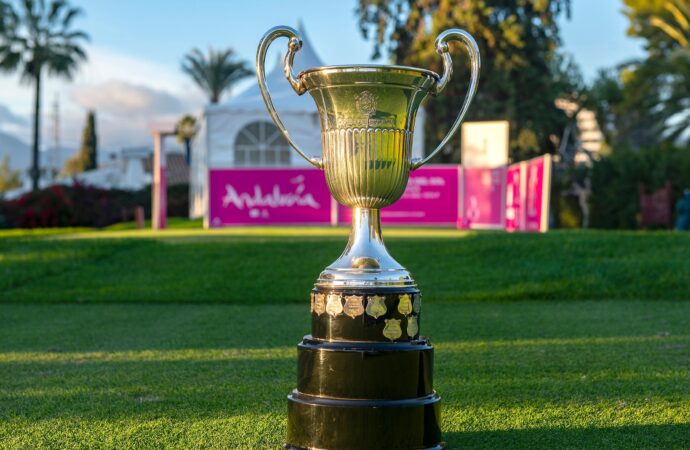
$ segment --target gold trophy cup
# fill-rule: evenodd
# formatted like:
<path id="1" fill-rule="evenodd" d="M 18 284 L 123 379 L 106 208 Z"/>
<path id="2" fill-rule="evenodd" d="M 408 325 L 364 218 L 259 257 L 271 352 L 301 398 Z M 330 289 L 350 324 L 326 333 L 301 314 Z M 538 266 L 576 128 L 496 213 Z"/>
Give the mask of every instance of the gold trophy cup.
<path id="1" fill-rule="evenodd" d="M 396 202 L 405 190 L 410 172 L 422 166 L 435 156 L 457 132 L 477 89 L 480 64 L 479 50 L 473 38 L 464 30 L 452 29 L 441 33 L 434 44 L 443 61 L 443 76 L 424 69 L 389 65 L 354 65 L 311 68 L 293 76 L 291 64 L 303 44 L 296 30 L 281 25 L 271 29 L 263 37 L 258 48 L 256 62 L 259 86 L 270 115 L 291 146 L 312 165 L 323 170 L 330 192 L 339 203 L 353 209 L 352 227 L 348 243 L 342 255 L 321 273 L 312 292 L 312 331 L 299 346 L 298 387 L 289 397 L 288 448 L 354 449 L 373 448 L 407 449 L 442 448 L 439 421 L 439 397 L 432 388 L 431 377 L 433 350 L 427 339 L 419 336 L 421 295 L 410 273 L 389 254 L 382 240 L 380 226 L 380 209 Z M 284 75 L 298 96 L 308 92 L 317 105 L 322 131 L 322 157 L 311 157 L 304 153 L 290 136 L 273 105 L 265 77 L 265 57 L 270 44 L 279 37 L 288 37 L 288 50 L 284 59 Z M 424 159 L 412 159 L 412 143 L 416 112 L 425 98 L 442 92 L 452 76 L 452 63 L 448 47 L 450 40 L 463 43 L 469 54 L 471 78 L 467 94 L 455 121 L 441 143 Z"/>

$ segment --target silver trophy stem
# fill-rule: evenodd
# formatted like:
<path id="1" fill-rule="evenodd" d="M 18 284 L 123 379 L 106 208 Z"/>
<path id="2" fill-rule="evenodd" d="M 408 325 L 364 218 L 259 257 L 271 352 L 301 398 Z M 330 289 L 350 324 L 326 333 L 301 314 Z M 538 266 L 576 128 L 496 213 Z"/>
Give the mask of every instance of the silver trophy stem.
<path id="1" fill-rule="evenodd" d="M 407 270 L 390 255 L 382 239 L 380 221 L 380 210 L 368 208 L 352 208 L 352 226 L 348 243 L 340 257 L 323 271 L 317 281 L 315 286 L 332 288 L 343 287 L 403 287 L 416 286 L 414 281 Z"/>
<path id="2" fill-rule="evenodd" d="M 389 256 L 388 252 L 382 239 L 380 221 L 380 209 L 358 208 L 353 208 L 352 213 L 352 225 L 347 246 L 344 251 L 342 256 L 346 256 L 351 262 L 351 267 L 356 268 L 364 268 L 377 269 L 381 267 L 380 258 L 381 255 Z"/>

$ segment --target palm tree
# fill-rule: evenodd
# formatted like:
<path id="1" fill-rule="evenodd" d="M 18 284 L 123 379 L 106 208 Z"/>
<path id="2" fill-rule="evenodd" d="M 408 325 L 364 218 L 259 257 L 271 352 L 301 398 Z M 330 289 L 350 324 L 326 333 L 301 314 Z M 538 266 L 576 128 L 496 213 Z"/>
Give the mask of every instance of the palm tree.
<path id="1" fill-rule="evenodd" d="M 671 0 L 664 4 L 664 9 L 671 15 L 672 19 L 671 21 L 660 15 L 655 15 L 650 18 L 650 24 L 663 32 L 680 46 L 679 53 L 685 57 L 690 57 L 690 3 L 686 0 Z"/>
<path id="2" fill-rule="evenodd" d="M 235 60 L 235 54 L 233 50 L 229 48 L 224 50 L 215 50 L 210 47 L 206 56 L 198 49 L 194 49 L 184 56 L 181 67 L 182 71 L 189 75 L 194 81 L 204 92 L 207 96 L 212 104 L 216 104 L 224 92 L 229 90 L 236 82 L 246 77 L 253 75 L 253 72 L 249 69 L 246 61 Z"/>
<path id="3" fill-rule="evenodd" d="M 86 54 L 80 42 L 89 39 L 87 34 L 72 28 L 72 21 L 81 14 L 82 10 L 71 6 L 64 0 L 24 0 L 19 1 L 19 12 L 9 3 L 0 0 L 0 71 L 11 73 L 19 70 L 23 82 L 33 84 L 34 92 L 32 163 L 31 174 L 33 191 L 39 188 L 40 169 L 39 158 L 41 98 L 41 83 L 43 74 L 60 76 L 67 79 L 71 78 L 81 62 L 86 60 Z"/>
<path id="4" fill-rule="evenodd" d="M 660 111 L 665 119 L 664 127 L 667 139 L 674 141 L 683 136 L 687 139 L 690 126 L 690 0 L 669 0 L 663 4 L 664 11 L 660 14 L 650 17 L 649 24 L 664 33 L 672 42 L 672 50 L 669 60 L 664 64 L 671 75 L 666 81 L 668 88 L 662 103 Z"/>
<path id="5" fill-rule="evenodd" d="M 191 141 L 198 130 L 197 122 L 195 117 L 191 115 L 185 115 L 176 123 L 175 130 L 178 142 L 185 145 L 185 161 L 189 166 L 191 159 Z"/>

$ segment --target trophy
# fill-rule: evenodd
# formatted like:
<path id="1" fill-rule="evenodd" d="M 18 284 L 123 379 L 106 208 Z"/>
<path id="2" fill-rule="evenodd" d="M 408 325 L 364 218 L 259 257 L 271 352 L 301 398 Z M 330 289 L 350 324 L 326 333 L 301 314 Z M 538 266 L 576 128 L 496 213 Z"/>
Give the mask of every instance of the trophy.
<path id="1" fill-rule="evenodd" d="M 293 76 L 292 63 L 303 43 L 295 29 L 281 25 L 268 31 L 261 40 L 256 59 L 258 84 L 270 115 L 290 145 L 312 165 L 324 171 L 329 191 L 340 204 L 352 208 L 352 227 L 347 245 L 341 256 L 321 272 L 311 293 L 311 331 L 298 346 L 298 386 L 288 397 L 288 429 L 286 449 L 442 449 L 439 397 L 432 387 L 433 349 L 428 339 L 420 335 L 421 294 L 409 272 L 388 253 L 381 236 L 380 209 L 392 204 L 402 196 L 408 181 L 409 173 L 431 160 L 457 132 L 477 88 L 480 60 L 477 44 L 467 32 L 457 29 L 446 30 L 437 37 L 435 46 L 443 61 L 444 75 L 417 68 L 391 65 L 354 65 L 311 68 Z M 293 141 L 274 108 L 265 78 L 265 57 L 271 42 L 280 37 L 288 37 L 288 50 L 284 59 L 284 75 L 298 96 L 308 92 L 316 102 L 322 130 L 322 157 L 310 157 Z M 423 100 L 442 91 L 452 75 L 452 63 L 447 43 L 454 40 L 462 42 L 469 53 L 471 68 L 469 89 L 458 116 L 441 143 L 424 159 L 411 158 L 415 114 Z"/>

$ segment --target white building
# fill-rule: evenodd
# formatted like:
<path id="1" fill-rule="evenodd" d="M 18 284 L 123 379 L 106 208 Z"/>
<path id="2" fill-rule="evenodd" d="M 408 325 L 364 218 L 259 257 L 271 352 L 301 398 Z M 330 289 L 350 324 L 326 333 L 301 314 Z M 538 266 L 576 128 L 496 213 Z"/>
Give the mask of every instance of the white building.
<path id="1" fill-rule="evenodd" d="M 574 162 L 581 164 L 590 164 L 592 158 L 598 158 L 604 143 L 604 137 L 594 112 L 585 108 L 581 108 L 575 103 L 566 99 L 557 99 L 555 103 L 558 108 L 564 111 L 570 119 L 575 115 L 575 121 L 566 128 L 564 144 L 567 144 L 570 134 L 573 132 L 577 150 L 574 156 Z"/>
<path id="2" fill-rule="evenodd" d="M 116 189 L 134 191 L 142 189 L 151 184 L 153 179 L 152 170 L 153 150 L 149 147 L 129 147 L 116 152 L 105 153 L 97 169 L 82 172 L 69 177 L 63 177 L 53 180 L 43 176 L 40 186 L 44 188 L 53 185 L 72 185 L 74 182 L 103 189 Z M 189 183 L 189 167 L 186 163 L 184 155 L 175 147 L 167 152 L 167 186 Z M 27 175 L 24 185 L 20 188 L 6 192 L 4 198 L 9 200 L 17 198 L 31 190 L 30 180 Z"/>
<path id="3" fill-rule="evenodd" d="M 190 177 L 190 217 L 204 217 L 208 204 L 208 170 L 241 167 L 301 167 L 309 165 L 289 145 L 269 116 L 257 83 L 222 104 L 208 105 L 203 112 L 199 130 L 192 144 L 192 155 Z M 274 66 L 267 74 L 266 78 L 273 102 L 291 136 L 308 155 L 321 155 L 321 131 L 318 113 L 314 102 L 308 93 L 298 97 L 283 75 L 282 58 L 287 48 L 286 40 L 280 40 L 273 44 L 282 51 Z M 302 26 L 298 29 L 303 41 L 302 49 L 296 54 L 293 70 L 295 74 L 308 68 L 324 66 Z M 421 109 L 417 116 L 413 149 L 413 157 L 421 157 L 423 153 L 423 129 L 424 115 Z"/>

